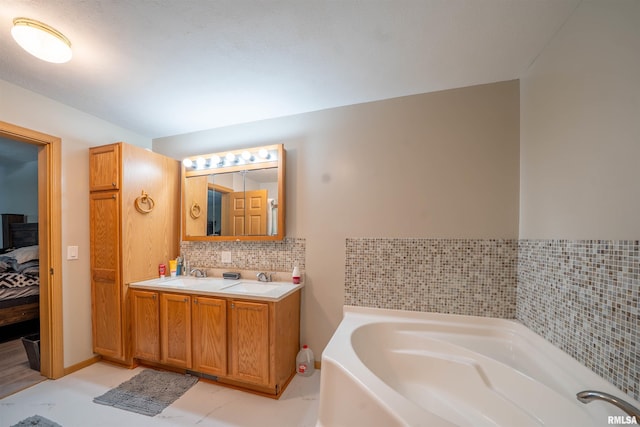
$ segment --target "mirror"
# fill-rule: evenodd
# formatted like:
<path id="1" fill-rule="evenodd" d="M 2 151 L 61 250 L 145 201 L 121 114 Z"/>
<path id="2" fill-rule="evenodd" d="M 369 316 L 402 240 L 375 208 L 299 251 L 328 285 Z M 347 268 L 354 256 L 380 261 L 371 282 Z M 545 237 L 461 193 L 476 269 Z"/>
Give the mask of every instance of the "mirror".
<path id="1" fill-rule="evenodd" d="M 284 236 L 284 151 L 283 144 L 191 157 L 183 161 L 183 240 L 281 240 Z"/>

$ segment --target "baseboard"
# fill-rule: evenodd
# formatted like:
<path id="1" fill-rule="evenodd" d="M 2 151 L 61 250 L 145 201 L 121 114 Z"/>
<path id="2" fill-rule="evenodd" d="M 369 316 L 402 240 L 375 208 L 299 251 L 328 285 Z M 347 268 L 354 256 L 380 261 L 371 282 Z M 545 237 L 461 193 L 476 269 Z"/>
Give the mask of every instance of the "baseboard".
<path id="1" fill-rule="evenodd" d="M 64 368 L 64 376 L 68 375 L 91 365 L 103 359 L 101 356 L 97 355 L 96 356 L 76 364 L 69 367 Z M 315 369 L 321 369 L 321 361 L 315 361 L 314 365 Z M 155 365 L 152 363 L 143 363 L 148 365 L 153 366 Z M 165 370 L 167 368 L 162 365 L 158 365 L 158 367 L 163 366 Z M 136 365 L 132 366 L 129 366 L 129 368 L 135 367 Z M 185 371 L 183 370 L 177 369 L 176 371 Z M 121 366 L 123 364 L 118 364 Z"/>
<path id="2" fill-rule="evenodd" d="M 101 356 L 96 355 L 91 358 L 81 362 L 73 365 L 69 367 L 64 368 L 63 375 L 65 376 L 80 370 L 93 364 L 101 360 Z"/>

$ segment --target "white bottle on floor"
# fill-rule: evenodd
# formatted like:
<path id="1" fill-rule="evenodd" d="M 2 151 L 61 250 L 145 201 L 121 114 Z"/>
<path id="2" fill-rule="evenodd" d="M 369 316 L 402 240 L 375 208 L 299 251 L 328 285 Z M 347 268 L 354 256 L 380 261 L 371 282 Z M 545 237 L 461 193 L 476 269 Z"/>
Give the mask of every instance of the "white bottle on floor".
<path id="1" fill-rule="evenodd" d="M 305 344 L 299 352 L 296 358 L 296 370 L 299 375 L 304 376 L 311 376 L 315 369 L 315 362 L 313 353 L 309 347 Z"/>

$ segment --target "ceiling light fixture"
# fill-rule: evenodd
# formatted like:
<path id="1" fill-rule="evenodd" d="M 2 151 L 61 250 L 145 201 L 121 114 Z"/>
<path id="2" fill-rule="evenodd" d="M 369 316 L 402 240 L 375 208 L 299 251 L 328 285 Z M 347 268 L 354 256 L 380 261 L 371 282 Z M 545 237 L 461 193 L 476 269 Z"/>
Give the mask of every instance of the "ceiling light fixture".
<path id="1" fill-rule="evenodd" d="M 13 37 L 20 46 L 25 50 L 38 58 L 48 62 L 57 63 L 63 63 L 68 61 L 72 58 L 71 43 L 63 34 L 46 24 L 32 19 L 20 17 L 13 20 L 14 26 L 11 31 Z"/>

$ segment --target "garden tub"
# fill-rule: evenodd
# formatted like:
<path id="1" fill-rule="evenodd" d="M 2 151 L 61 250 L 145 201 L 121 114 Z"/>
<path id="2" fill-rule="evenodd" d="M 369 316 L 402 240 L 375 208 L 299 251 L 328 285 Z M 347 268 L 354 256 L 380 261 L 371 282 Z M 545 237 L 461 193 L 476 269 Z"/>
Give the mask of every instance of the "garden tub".
<path id="1" fill-rule="evenodd" d="M 520 426 L 604 426 L 627 415 L 611 404 L 601 401 L 584 404 L 577 400 L 576 393 L 586 389 L 603 391 L 636 404 L 629 397 L 571 357 L 516 321 L 505 319 L 353 307 L 345 306 L 343 319 L 322 355 L 321 384 L 318 427 L 356 426 Z"/>

